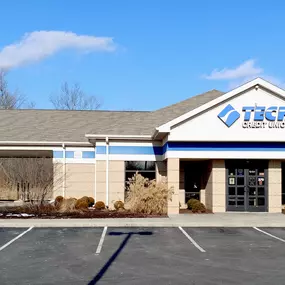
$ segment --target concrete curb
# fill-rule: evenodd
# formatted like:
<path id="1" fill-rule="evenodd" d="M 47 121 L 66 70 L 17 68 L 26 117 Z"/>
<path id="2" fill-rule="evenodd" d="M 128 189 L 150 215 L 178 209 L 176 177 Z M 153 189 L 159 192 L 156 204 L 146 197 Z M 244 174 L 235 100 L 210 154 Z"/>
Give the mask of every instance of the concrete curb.
<path id="1" fill-rule="evenodd" d="M 102 227 L 106 226 L 111 227 L 176 227 L 180 226 L 183 227 L 285 227 L 285 215 L 281 214 L 271 214 L 267 213 L 263 214 L 250 213 L 232 214 L 224 213 L 226 214 L 203 215 L 199 214 L 185 215 L 176 215 L 165 218 L 124 218 L 108 219 L 110 218 L 102 219 L 4 219 L 0 220 L 0 227 L 13 227 L 24 228 L 33 226 L 36 227 Z"/>

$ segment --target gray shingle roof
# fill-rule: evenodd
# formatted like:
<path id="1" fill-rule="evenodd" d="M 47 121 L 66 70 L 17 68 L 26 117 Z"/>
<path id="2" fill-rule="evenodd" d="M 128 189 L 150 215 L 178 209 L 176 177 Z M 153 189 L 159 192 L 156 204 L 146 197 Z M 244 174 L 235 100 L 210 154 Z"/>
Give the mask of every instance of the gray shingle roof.
<path id="1" fill-rule="evenodd" d="M 0 110 L 0 141 L 41 141 L 86 142 L 85 133 L 93 134 L 126 135 L 152 135 L 156 127 L 169 121 L 212 100 L 224 94 L 216 89 L 208 92 L 195 96 L 173 105 L 151 112 L 113 111 L 73 111 L 51 110 Z"/>
<path id="2" fill-rule="evenodd" d="M 223 92 L 216 90 L 212 90 L 205 93 L 200 94 L 189 98 L 183 101 L 181 101 L 175 104 L 165 107 L 154 112 L 153 111 L 153 115 L 156 121 L 156 127 L 174 119 L 186 113 L 207 103 L 208 102 L 217 98 L 224 94 Z"/>

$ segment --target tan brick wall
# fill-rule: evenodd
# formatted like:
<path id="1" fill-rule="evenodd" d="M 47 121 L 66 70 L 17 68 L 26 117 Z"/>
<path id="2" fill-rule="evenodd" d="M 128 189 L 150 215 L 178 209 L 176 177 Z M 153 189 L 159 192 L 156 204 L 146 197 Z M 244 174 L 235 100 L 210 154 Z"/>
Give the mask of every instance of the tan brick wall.
<path id="1" fill-rule="evenodd" d="M 211 161 L 210 160 L 207 166 L 206 175 L 204 179 L 204 181 L 205 187 L 204 185 L 205 191 L 205 205 L 207 209 L 212 210 L 213 206 L 213 196 L 212 198 L 213 192 L 213 186 L 212 188 L 213 180 L 213 174 L 212 172 L 213 162 Z"/>
<path id="2" fill-rule="evenodd" d="M 282 210 L 282 205 L 281 200 L 282 202 L 282 195 L 281 197 L 282 191 L 282 174 L 281 161 L 277 160 L 271 160 L 269 161 L 268 174 L 268 211 L 272 213 L 280 213 Z"/>
<path id="3" fill-rule="evenodd" d="M 94 197 L 94 184 L 95 180 L 94 176 L 95 166 L 94 164 L 66 164 L 66 197 L 72 197 L 79 198 L 83 196 L 89 196 Z"/>
<path id="4" fill-rule="evenodd" d="M 105 204 L 106 202 L 106 161 L 102 161 L 98 160 L 97 162 L 96 160 L 96 185 L 97 201 L 103 201 Z"/>
<path id="5" fill-rule="evenodd" d="M 212 208 L 213 212 L 225 212 L 226 210 L 226 176 L 225 161 L 223 160 L 213 160 L 212 179 L 212 189 L 213 197 Z"/>
<path id="6" fill-rule="evenodd" d="M 201 190 L 201 199 L 205 199 L 205 204 L 206 208 L 215 212 L 226 212 L 226 179 L 225 160 L 213 160 L 209 161 L 205 178 L 204 176 L 205 186 L 205 195 Z"/>
<path id="7" fill-rule="evenodd" d="M 200 202 L 204 204 L 205 205 L 206 204 L 206 200 L 205 189 L 201 189 L 200 192 Z"/>
<path id="8" fill-rule="evenodd" d="M 172 196 L 172 201 L 168 201 L 168 214 L 178 214 L 179 212 L 179 179 L 180 175 L 179 166 L 180 163 L 179 158 L 171 158 L 167 159 L 167 171 L 168 187 L 173 187 L 174 191 L 174 193 Z"/>
<path id="9" fill-rule="evenodd" d="M 64 182 L 63 184 L 64 179 L 67 179 L 64 176 L 64 168 L 62 163 L 59 163 L 57 162 L 53 164 L 54 173 L 53 182 L 54 180 L 53 198 L 57 197 L 58 196 L 64 196 L 64 188 L 63 190 Z"/>
<path id="10" fill-rule="evenodd" d="M 125 162 L 123 161 L 109 161 L 109 206 L 112 210 L 114 202 L 119 200 L 124 201 L 125 191 Z"/>
<path id="11" fill-rule="evenodd" d="M 185 190 L 185 163 L 187 162 L 183 161 L 180 161 L 180 168 L 179 183 L 179 189 L 181 190 Z M 185 203 L 185 198 L 184 196 L 183 203 Z"/>
<path id="12" fill-rule="evenodd" d="M 159 183 L 160 182 L 167 179 L 167 162 L 165 161 L 160 161 L 156 162 L 156 179 Z"/>
<path id="13" fill-rule="evenodd" d="M 18 193 L 16 188 L 12 190 L 7 188 L 0 187 L 0 200 L 16 200 L 20 197 L 18 197 Z"/>

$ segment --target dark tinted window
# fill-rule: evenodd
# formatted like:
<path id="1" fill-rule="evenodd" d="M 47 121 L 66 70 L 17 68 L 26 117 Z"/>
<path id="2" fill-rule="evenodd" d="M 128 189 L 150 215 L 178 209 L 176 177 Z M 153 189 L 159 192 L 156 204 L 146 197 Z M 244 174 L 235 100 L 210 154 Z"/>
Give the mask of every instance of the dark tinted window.
<path id="1" fill-rule="evenodd" d="M 126 161 L 125 164 L 125 179 L 126 185 L 127 187 L 127 182 L 129 182 L 129 179 L 133 177 L 135 174 L 137 172 L 143 176 L 144 177 L 149 179 L 150 180 L 156 179 L 155 162 L 151 161 Z"/>
<path id="2" fill-rule="evenodd" d="M 130 170 L 135 171 L 147 171 L 147 170 L 151 171 L 155 171 L 155 162 L 153 161 L 126 161 L 126 171 Z"/>

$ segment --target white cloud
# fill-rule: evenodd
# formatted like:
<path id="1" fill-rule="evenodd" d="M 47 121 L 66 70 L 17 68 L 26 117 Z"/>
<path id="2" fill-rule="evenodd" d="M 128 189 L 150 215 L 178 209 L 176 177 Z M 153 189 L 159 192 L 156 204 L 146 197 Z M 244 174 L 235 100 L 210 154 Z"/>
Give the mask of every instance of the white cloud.
<path id="1" fill-rule="evenodd" d="M 61 50 L 70 49 L 93 52 L 98 51 L 114 51 L 116 48 L 112 38 L 108 37 L 98 37 L 86 35 L 78 35 L 72 32 L 58 31 L 34 31 L 34 32 L 25 34 L 19 42 L 3 47 L 0 53 L 0 68 L 8 69 L 21 66 L 30 63 L 38 61 L 52 55 Z"/>
<path id="2" fill-rule="evenodd" d="M 224 68 L 220 70 L 216 69 L 214 69 L 209 75 L 203 76 L 207 79 L 212 80 L 229 80 L 245 78 L 252 78 L 257 77 L 261 74 L 262 74 L 263 70 L 262 68 L 255 66 L 255 60 L 251 59 L 242 63 L 242 64 L 235 68 L 229 69 L 231 68 Z"/>
<path id="3" fill-rule="evenodd" d="M 230 90 L 240 86 L 258 77 L 260 77 L 281 88 L 285 88 L 285 81 L 277 78 L 273 76 L 266 74 L 262 68 L 256 65 L 256 62 L 253 58 L 244 62 L 235 68 L 224 68 L 219 70 L 215 69 L 208 75 L 204 75 L 203 77 L 209 80 L 223 80 L 228 81 L 228 87 Z"/>
<path id="4" fill-rule="evenodd" d="M 285 87 L 285 82 L 273 76 L 271 76 L 266 74 L 262 74 L 258 77 L 260 77 L 265 80 L 273 84 L 274 85 L 284 89 Z M 236 88 L 256 78 L 256 76 L 251 76 L 253 77 L 248 77 L 231 81 L 229 83 L 229 89 L 231 90 Z"/>

